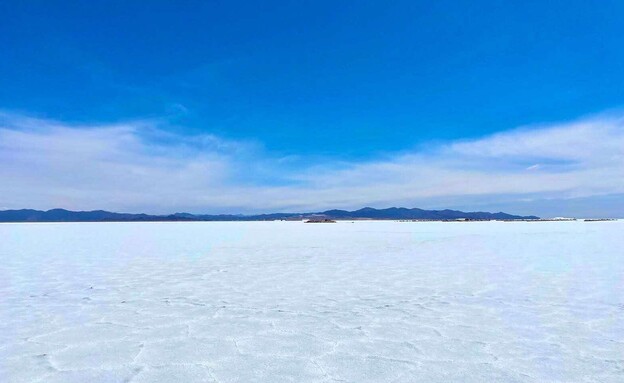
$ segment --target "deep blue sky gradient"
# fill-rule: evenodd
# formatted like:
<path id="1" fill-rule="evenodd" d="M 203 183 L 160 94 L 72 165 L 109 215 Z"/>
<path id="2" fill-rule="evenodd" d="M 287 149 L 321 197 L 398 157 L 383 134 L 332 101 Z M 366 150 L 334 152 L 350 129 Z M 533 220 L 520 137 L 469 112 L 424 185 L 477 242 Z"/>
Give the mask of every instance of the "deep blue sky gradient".
<path id="1" fill-rule="evenodd" d="M 275 153 L 364 158 L 386 152 L 405 150 L 429 141 L 474 137 L 531 123 L 565 120 L 624 105 L 624 1 L 478 1 L 197 1 L 154 2 L 102 1 L 5 1 L 0 2 L 0 108 L 62 121 L 106 122 L 148 118 L 167 119 L 169 128 L 184 133 L 213 133 L 227 138 L 256 140 Z"/>

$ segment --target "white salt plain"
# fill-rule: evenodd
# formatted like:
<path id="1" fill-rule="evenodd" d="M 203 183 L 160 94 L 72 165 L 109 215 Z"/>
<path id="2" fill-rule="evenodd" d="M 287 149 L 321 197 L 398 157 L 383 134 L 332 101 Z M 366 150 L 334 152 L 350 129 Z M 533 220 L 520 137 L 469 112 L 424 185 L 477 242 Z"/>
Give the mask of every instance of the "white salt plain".
<path id="1" fill-rule="evenodd" d="M 499 222 L 457 223 L 341 222 L 334 224 L 305 224 L 297 222 L 0 224 L 0 382 L 515 382 L 624 382 L 624 222 L 574 222 L 507 223 Z"/>

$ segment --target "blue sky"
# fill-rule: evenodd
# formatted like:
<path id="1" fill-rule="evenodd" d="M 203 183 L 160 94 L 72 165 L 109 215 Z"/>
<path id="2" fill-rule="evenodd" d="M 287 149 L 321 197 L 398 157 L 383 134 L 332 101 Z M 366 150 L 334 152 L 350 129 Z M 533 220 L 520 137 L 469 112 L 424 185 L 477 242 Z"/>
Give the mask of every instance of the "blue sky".
<path id="1" fill-rule="evenodd" d="M 452 149 L 467 143 L 501 145 L 499 135 L 530 137 L 564 129 L 578 133 L 578 124 L 592 125 L 585 137 L 619 143 L 624 92 L 624 3 L 617 1 L 588 2 L 420 1 L 392 1 L 167 2 L 3 1 L 0 5 L 0 160 L 0 175 L 12 182 L 0 192 L 0 208 L 35 207 L 99 208 L 161 212 L 179 210 L 221 212 L 405 205 L 435 208 L 504 209 L 512 212 L 593 215 L 600 205 L 624 213 L 619 184 L 607 186 L 582 178 L 585 173 L 618 172 L 596 158 L 582 159 L 531 147 L 500 160 L 500 154 L 474 161 Z M 482 190 L 454 190 L 435 182 L 420 188 L 410 182 L 421 177 L 455 185 L 481 179 L 467 175 L 476 173 L 519 181 L 515 188 L 486 187 Z M 124 179 L 133 168 L 141 184 L 127 190 L 125 182 L 94 199 L 87 198 L 100 188 L 97 179 Z M 544 176 L 573 177 L 567 188 L 536 189 L 529 186 Z M 85 152 L 80 164 L 86 174 L 64 178 L 78 154 L 75 145 L 100 148 L 106 153 Z M 141 198 L 139 191 L 157 187 L 168 191 L 157 198 Z M 570 142 L 565 133 L 548 134 L 552 147 Z M 365 168 L 371 184 L 348 178 Z M 518 169 L 529 169 L 541 176 L 527 181 Z M 386 166 L 405 166 L 389 180 Z M 603 144 L 591 141 L 577 150 L 588 151 Z M 609 160 L 619 164 L 622 153 L 615 148 Z M 170 186 L 159 184 L 159 176 L 178 180 Z M 59 145 L 42 144 L 46 150 L 36 147 L 39 138 Z M 127 136 L 124 142 L 115 140 L 120 128 Z M 144 163 L 163 164 L 159 167 L 139 168 Z M 460 178 L 449 170 L 464 172 Z M 233 199 L 215 198 L 230 194 Z"/>

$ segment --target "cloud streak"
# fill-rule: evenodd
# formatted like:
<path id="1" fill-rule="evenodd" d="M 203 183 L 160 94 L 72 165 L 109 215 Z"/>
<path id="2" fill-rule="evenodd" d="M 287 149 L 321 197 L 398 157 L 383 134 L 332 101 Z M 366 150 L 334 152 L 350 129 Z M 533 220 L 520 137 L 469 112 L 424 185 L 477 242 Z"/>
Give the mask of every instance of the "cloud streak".
<path id="1" fill-rule="evenodd" d="M 39 208 L 102 209 L 167 213 L 176 211 L 211 212 L 303 211 L 330 208 L 356 208 L 364 205 L 383 206 L 396 205 L 429 207 L 471 207 L 489 209 L 499 206 L 522 206 L 523 201 L 562 201 L 583 197 L 587 209 L 591 210 L 592 198 L 624 193 L 624 119 L 620 116 L 600 116 L 567 123 L 518 129 L 476 139 L 449 142 L 422 149 L 364 161 L 336 162 L 329 158 L 319 159 L 274 156 L 257 143 L 228 140 L 212 135 L 187 136 L 170 133 L 162 121 L 149 120 L 110 124 L 77 125 L 2 112 L 0 121 L 0 208 Z M 540 214 L 539 204 L 523 213 Z M 624 213 L 624 207 L 620 203 L 614 210 Z M 563 202 L 561 214 L 566 213 Z"/>

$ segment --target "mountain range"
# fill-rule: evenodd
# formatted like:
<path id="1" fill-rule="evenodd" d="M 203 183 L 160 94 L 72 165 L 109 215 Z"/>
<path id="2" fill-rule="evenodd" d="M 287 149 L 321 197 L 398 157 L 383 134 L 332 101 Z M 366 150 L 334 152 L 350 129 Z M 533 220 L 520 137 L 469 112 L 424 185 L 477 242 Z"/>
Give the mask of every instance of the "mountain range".
<path id="1" fill-rule="evenodd" d="M 278 220 L 292 220 L 316 218 L 325 218 L 337 220 L 373 219 L 386 220 L 454 220 L 458 219 L 477 220 L 516 220 L 539 219 L 535 216 L 523 216 L 513 215 L 501 212 L 496 213 L 482 212 L 465 212 L 454 210 L 426 210 L 415 208 L 394 207 L 383 209 L 366 207 L 355 211 L 337 210 L 330 210 L 312 213 L 279 213 L 248 215 L 221 214 L 217 215 L 178 213 L 166 215 L 157 215 L 122 213 L 118 213 L 101 210 L 89 211 L 73 211 L 62 209 L 53 209 L 45 211 L 28 209 L 0 211 L 0 222 L 95 222 L 118 221 L 255 221 Z"/>

